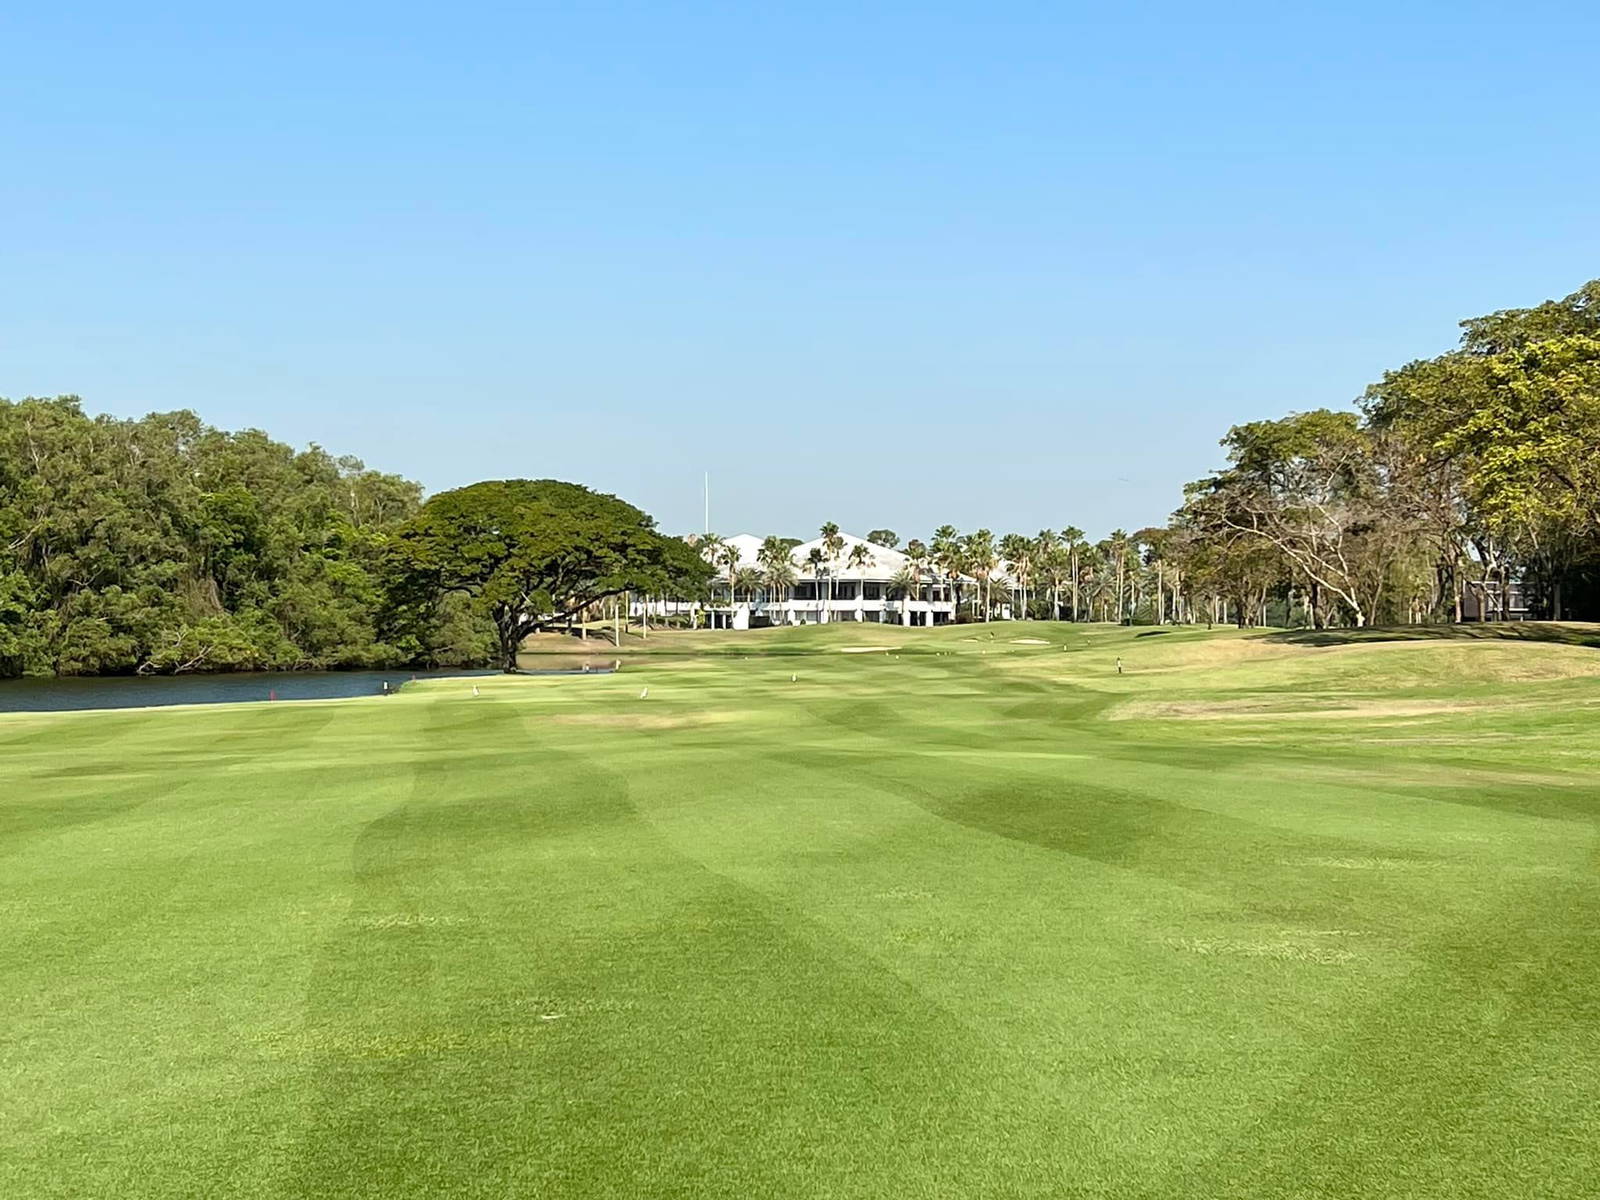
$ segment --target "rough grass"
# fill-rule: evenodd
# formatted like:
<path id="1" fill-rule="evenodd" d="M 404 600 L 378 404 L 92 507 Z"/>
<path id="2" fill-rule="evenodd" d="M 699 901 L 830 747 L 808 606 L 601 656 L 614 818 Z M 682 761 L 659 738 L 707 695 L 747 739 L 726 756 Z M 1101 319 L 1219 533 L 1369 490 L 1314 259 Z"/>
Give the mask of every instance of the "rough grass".
<path id="1" fill-rule="evenodd" d="M 1270 636 L 1035 624 L 921 631 L 876 626 L 657 636 L 616 675 L 432 683 L 383 699 L 0 719 L 0 1196 L 1572 1197 L 1595 1194 L 1600 1171 L 1600 682 L 1591 648 L 1470 641 L 1309 646 Z"/>

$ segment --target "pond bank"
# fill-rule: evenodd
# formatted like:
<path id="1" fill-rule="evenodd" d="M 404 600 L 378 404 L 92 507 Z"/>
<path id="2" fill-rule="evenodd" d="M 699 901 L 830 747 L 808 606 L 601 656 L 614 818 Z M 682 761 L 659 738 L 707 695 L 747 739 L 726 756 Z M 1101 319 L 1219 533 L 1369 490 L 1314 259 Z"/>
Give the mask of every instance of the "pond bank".
<path id="1" fill-rule="evenodd" d="M 104 676 L 0 680 L 0 713 L 108 710 L 207 704 L 323 700 L 375 696 L 397 691 L 415 680 L 483 677 L 501 674 L 492 670 L 446 670 L 424 671 L 263 672 L 168 676 Z M 613 666 L 607 663 L 526 668 L 519 673 L 530 675 L 609 674 Z"/>

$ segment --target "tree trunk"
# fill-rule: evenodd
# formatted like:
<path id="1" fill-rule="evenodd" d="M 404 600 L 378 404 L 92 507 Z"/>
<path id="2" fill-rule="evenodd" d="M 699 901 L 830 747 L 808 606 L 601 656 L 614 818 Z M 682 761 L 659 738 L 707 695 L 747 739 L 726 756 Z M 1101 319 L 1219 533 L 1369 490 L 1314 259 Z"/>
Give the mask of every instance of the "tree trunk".
<path id="1" fill-rule="evenodd" d="M 515 673 L 519 670 L 517 656 L 522 638 L 520 622 L 514 613 L 496 614 L 495 622 L 502 670 L 506 673 Z"/>

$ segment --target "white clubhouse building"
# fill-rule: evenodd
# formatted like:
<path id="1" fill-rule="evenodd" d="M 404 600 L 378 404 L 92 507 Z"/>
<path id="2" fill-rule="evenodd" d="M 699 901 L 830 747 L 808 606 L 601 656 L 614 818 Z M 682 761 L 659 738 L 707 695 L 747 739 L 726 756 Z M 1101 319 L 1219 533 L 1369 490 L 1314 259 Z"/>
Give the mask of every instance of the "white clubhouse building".
<path id="1" fill-rule="evenodd" d="M 892 583 L 904 571 L 914 570 L 907 555 L 841 532 L 841 544 L 832 556 L 821 538 L 793 546 L 790 555 L 795 577 L 793 585 L 774 592 L 765 585 L 749 589 L 738 587 L 728 596 L 728 565 L 718 562 L 721 594 L 706 605 L 674 600 L 636 601 L 632 607 L 635 616 L 699 613 L 709 625 L 738 629 L 845 621 L 925 626 L 953 622 L 955 604 L 948 583 L 924 567 L 920 586 L 908 595 Z M 758 555 L 763 539 L 742 533 L 722 541 L 739 552 L 733 573 L 763 570 Z M 812 551 L 819 550 L 824 558 L 819 567 L 813 566 Z"/>

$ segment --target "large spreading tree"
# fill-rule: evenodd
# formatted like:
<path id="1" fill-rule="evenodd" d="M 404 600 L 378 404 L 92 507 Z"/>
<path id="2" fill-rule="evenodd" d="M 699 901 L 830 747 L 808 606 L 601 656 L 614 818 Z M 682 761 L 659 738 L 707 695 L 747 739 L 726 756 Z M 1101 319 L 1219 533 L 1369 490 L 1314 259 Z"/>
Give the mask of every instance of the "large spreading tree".
<path id="1" fill-rule="evenodd" d="M 435 495 L 396 534 L 391 543 L 391 586 L 399 608 L 416 611 L 452 594 L 466 594 L 495 627 L 501 667 L 515 672 L 519 647 L 530 634 L 574 620 L 601 601 L 630 592 L 686 594 L 702 589 L 714 569 L 686 542 L 659 534 L 651 517 L 616 497 L 556 480 L 486 481 Z"/>

